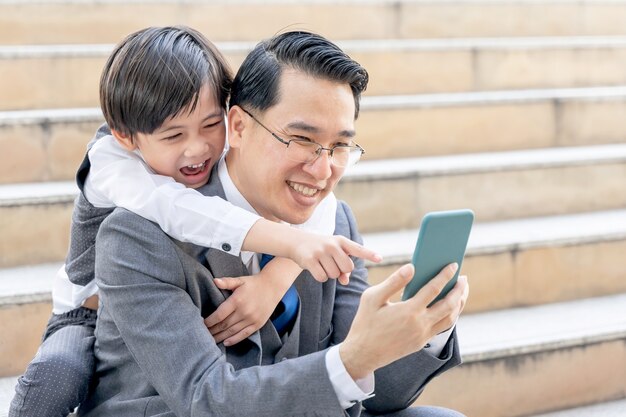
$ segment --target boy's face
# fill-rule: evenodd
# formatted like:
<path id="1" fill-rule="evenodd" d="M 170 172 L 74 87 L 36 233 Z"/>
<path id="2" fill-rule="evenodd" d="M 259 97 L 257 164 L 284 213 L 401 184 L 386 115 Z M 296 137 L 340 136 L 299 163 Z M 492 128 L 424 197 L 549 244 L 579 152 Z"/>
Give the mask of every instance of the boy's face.
<path id="1" fill-rule="evenodd" d="M 207 183 L 213 166 L 219 158 L 224 148 L 225 140 L 225 129 L 224 112 L 213 95 L 210 88 L 205 85 L 200 91 L 197 105 L 193 112 L 189 114 L 188 109 L 183 109 L 178 115 L 167 119 L 160 127 L 150 134 L 135 133 L 132 141 L 114 132 L 116 137 L 124 147 L 130 150 L 139 149 L 146 163 L 158 174 L 171 177 L 176 181 L 190 188 L 199 188 Z"/>
<path id="2" fill-rule="evenodd" d="M 328 153 L 324 151 L 318 159 L 310 163 L 295 162 L 286 157 L 286 147 L 238 107 L 234 107 L 229 114 L 231 152 L 227 157 L 229 172 L 240 191 L 260 215 L 271 220 L 282 220 L 292 224 L 301 224 L 309 218 L 321 200 L 331 192 L 343 174 L 345 169 L 331 164 Z M 355 109 L 354 98 L 348 85 L 312 77 L 297 70 L 285 69 L 281 74 L 279 86 L 279 102 L 265 111 L 255 115 L 266 127 L 285 140 L 296 139 L 307 139 L 328 148 L 340 143 L 351 144 L 355 133 L 354 120 Z"/>

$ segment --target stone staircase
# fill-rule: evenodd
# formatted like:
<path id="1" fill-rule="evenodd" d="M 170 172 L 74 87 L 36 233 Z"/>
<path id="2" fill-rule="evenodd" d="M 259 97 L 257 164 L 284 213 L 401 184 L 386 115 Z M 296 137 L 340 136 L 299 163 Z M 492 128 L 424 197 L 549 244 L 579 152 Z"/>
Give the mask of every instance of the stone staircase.
<path id="1" fill-rule="evenodd" d="M 70 216 L 76 189 L 72 179 L 87 142 L 103 119 L 98 107 L 97 86 L 101 68 L 113 44 L 132 31 L 148 25 L 189 24 L 216 41 L 235 69 L 256 41 L 289 27 L 315 30 L 336 41 L 369 70 L 371 79 L 357 126 L 359 143 L 367 149 L 366 159 L 347 172 L 336 193 L 353 206 L 367 245 L 383 254 L 385 262 L 370 266 L 371 282 L 379 282 L 401 263 L 410 261 L 421 217 L 428 211 L 468 207 L 477 213 L 463 270 L 470 276 L 471 297 L 458 326 L 465 364 L 432 382 L 417 403 L 451 406 L 473 417 L 540 417 L 626 416 L 626 276 L 621 265 L 626 249 L 626 3 L 622 0 L 346 0 L 337 4 L 323 0 L 230 1 L 0 0 L 0 213 L 0 417 L 4 416 L 15 379 L 33 356 L 49 315 L 52 279 L 67 250 Z"/>

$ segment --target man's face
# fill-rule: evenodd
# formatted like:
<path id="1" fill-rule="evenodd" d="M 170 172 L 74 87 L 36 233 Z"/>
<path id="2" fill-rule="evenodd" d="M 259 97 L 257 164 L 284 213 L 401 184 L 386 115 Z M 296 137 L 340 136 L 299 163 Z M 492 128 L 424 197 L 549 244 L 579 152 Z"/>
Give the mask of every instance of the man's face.
<path id="1" fill-rule="evenodd" d="M 230 153 L 227 160 L 229 172 L 239 190 L 260 215 L 271 220 L 282 220 L 291 224 L 301 224 L 309 218 L 320 201 L 332 191 L 346 169 L 332 165 L 327 151 L 323 151 L 318 159 L 309 163 L 296 162 L 286 157 L 286 145 L 280 142 L 254 120 L 235 106 L 230 113 L 230 131 L 231 145 L 236 151 Z M 247 108 L 256 119 L 281 138 L 287 141 L 293 139 L 306 139 L 328 148 L 338 144 L 351 144 L 354 136 L 354 118 L 355 108 L 354 99 L 349 85 L 316 78 L 293 69 L 284 69 L 279 84 L 279 103 L 261 113 Z"/>
<path id="2" fill-rule="evenodd" d="M 139 133 L 134 136 L 132 143 L 126 138 L 126 142 L 121 144 L 132 150 L 138 148 L 147 164 L 158 174 L 171 177 L 176 181 L 190 188 L 197 188 L 206 184 L 209 178 L 212 166 L 219 158 L 223 150 L 225 141 L 225 130 L 224 113 L 208 86 L 204 86 L 200 91 L 197 104 L 193 112 L 189 113 L 189 109 L 184 109 L 177 115 L 168 119 L 156 130 L 150 134 L 143 134 Z"/>

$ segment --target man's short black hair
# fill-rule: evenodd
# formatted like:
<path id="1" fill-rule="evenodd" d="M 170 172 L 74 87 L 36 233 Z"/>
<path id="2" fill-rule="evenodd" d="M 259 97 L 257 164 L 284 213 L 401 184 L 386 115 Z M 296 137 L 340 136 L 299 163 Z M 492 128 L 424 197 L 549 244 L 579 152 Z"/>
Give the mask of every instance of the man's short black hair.
<path id="1" fill-rule="evenodd" d="M 150 27 L 131 34 L 118 44 L 106 62 L 100 81 L 100 104 L 106 121 L 110 128 L 131 137 L 136 133 L 150 134 L 162 125 L 168 118 L 177 116 L 183 110 L 193 111 L 197 103 L 200 89 L 206 84 L 211 89 L 217 102 L 225 109 L 232 80 L 231 71 L 225 59 L 213 44 L 197 31 L 183 26 L 175 27 Z"/>
<path id="2" fill-rule="evenodd" d="M 237 105 L 243 108 L 263 111 L 275 105 L 279 101 L 278 90 L 281 72 L 284 68 L 289 67 L 318 78 L 350 85 L 355 101 L 355 118 L 358 118 L 361 93 L 366 89 L 368 81 L 368 73 L 361 65 L 352 59 L 336 45 L 322 36 L 313 33 L 302 31 L 292 31 L 277 35 L 270 39 L 260 42 L 245 59 L 235 77 L 231 90 L 230 107 Z"/>

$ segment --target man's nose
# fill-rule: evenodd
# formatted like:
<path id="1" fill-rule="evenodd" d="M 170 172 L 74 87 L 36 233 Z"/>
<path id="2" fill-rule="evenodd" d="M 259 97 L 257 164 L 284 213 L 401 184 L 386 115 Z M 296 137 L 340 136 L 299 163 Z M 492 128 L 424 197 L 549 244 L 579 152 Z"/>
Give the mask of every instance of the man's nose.
<path id="1" fill-rule="evenodd" d="M 311 175 L 317 180 L 325 180 L 329 178 L 332 174 L 332 164 L 330 155 L 328 151 L 323 150 L 319 156 L 312 162 L 304 164 L 304 170 Z"/>

